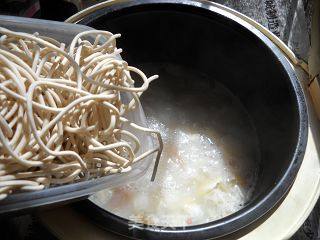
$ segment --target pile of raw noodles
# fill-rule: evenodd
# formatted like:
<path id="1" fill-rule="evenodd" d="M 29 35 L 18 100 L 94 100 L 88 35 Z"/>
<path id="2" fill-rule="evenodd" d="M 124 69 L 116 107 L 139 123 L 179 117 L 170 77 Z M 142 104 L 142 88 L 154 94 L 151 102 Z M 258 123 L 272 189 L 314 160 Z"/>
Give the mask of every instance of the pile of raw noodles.
<path id="1" fill-rule="evenodd" d="M 53 185 L 69 183 L 93 178 L 119 172 L 125 172 L 130 170 L 132 164 L 159 150 L 152 149 L 137 156 L 140 148 L 139 139 L 130 130 L 126 130 L 122 127 L 126 125 L 132 129 L 152 133 L 153 131 L 139 126 L 125 118 L 127 112 L 137 107 L 140 95 L 147 89 L 150 82 L 158 76 L 148 77 L 141 71 L 119 58 L 121 50 L 116 48 L 116 40 L 121 34 L 114 35 L 109 32 L 94 30 L 80 33 L 74 38 L 69 46 L 47 37 L 43 37 L 38 34 L 27 34 L 0 28 L 0 200 L 15 191 L 28 191 L 39 190 Z M 139 76 L 143 82 L 140 87 L 135 87 L 131 72 Z M 131 101 L 124 103 L 122 94 L 129 94 Z"/>

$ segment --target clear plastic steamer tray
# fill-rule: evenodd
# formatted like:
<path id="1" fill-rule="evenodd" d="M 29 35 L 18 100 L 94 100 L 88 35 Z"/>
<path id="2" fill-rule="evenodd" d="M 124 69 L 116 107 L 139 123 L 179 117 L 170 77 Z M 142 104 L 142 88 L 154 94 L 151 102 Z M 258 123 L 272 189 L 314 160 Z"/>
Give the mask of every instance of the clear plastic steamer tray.
<path id="1" fill-rule="evenodd" d="M 38 191 L 17 193 L 10 195 L 5 199 L 0 202 L 0 214 L 15 212 L 34 208 L 47 205 L 54 205 L 68 202 L 87 197 L 96 192 L 103 189 L 117 186 L 134 180 L 144 175 L 155 158 L 156 152 L 147 158 L 134 164 L 131 171 L 124 173 L 118 173 L 86 181 L 57 186 Z M 70 24 L 52 21 L 6 16 L 0 16 L 0 26 L 11 30 L 31 33 L 38 32 L 40 35 L 52 37 L 61 42 L 69 44 L 75 35 L 82 31 L 91 30 L 93 29 L 86 26 L 75 24 Z M 155 147 L 154 139 L 149 134 L 136 131 L 134 132 L 141 142 L 141 148 L 137 155 L 142 153 Z M 146 127 L 146 119 L 141 104 L 135 110 L 129 113 L 126 117 L 133 122 L 141 126 Z M 124 101 L 129 101 L 129 95 L 123 94 Z"/>

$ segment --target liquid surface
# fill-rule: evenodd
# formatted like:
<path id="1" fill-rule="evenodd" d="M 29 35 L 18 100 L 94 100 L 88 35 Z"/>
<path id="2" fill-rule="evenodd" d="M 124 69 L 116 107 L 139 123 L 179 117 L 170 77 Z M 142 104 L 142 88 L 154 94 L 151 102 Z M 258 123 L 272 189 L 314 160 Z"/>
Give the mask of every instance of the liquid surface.
<path id="1" fill-rule="evenodd" d="M 177 82 L 179 71 L 189 71 L 175 66 L 164 66 L 160 70 L 159 74 L 164 81 L 155 83 L 142 99 L 143 107 L 148 117 L 148 126 L 161 132 L 164 142 L 164 147 L 155 182 L 150 182 L 152 168 L 146 175 L 135 182 L 122 187 L 102 191 L 94 195 L 91 200 L 101 207 L 115 214 L 133 221 L 151 225 L 166 226 L 184 226 L 200 224 L 219 219 L 231 214 L 242 208 L 248 200 L 254 187 L 256 170 L 259 159 L 258 141 L 249 117 L 238 99 L 228 90 L 218 83 L 214 82 L 214 87 L 208 78 L 203 80 L 203 86 L 197 86 L 197 91 L 192 85 L 192 80 L 197 77 L 191 71 L 187 74 L 191 80 L 186 79 Z M 170 84 L 170 79 L 175 80 L 175 84 Z M 211 94 L 206 94 L 207 90 Z"/>

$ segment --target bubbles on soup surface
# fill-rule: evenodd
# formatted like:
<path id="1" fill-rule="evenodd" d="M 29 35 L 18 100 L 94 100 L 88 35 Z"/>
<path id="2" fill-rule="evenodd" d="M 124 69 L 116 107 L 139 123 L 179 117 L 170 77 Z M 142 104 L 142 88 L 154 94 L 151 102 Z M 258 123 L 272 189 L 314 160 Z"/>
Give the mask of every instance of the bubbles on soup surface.
<path id="1" fill-rule="evenodd" d="M 231 167 L 224 161 L 223 154 L 213 139 L 211 139 L 203 134 L 194 133 L 187 129 L 170 129 L 160 122 L 153 118 L 148 118 L 149 127 L 157 130 L 161 132 L 164 143 L 164 147 L 155 182 L 150 182 L 152 169 L 143 177 L 137 181 L 126 186 L 100 192 L 95 195 L 93 201 L 115 214 L 132 220 L 149 224 L 165 226 L 182 226 L 199 224 L 224 217 L 240 209 L 247 199 L 247 190 L 241 179 L 233 172 Z"/>
<path id="2" fill-rule="evenodd" d="M 91 200 L 103 208 L 115 214 L 133 221 L 152 225 L 176 227 L 200 224 L 220 219 L 241 209 L 250 197 L 255 182 L 257 165 L 260 159 L 259 144 L 256 132 L 252 122 L 241 102 L 226 87 L 206 76 L 202 76 L 201 81 L 193 81 L 199 78 L 199 73 L 187 68 L 180 68 L 158 64 L 148 64 L 143 67 L 156 72 L 161 76 L 159 81 L 153 83 L 152 88 L 142 96 L 142 106 L 148 117 L 148 123 L 149 127 L 160 131 L 164 142 L 164 147 L 155 181 L 150 183 L 152 168 L 146 175 L 134 182 L 125 186 L 110 190 L 105 190 L 94 195 Z M 182 75 L 190 78 L 179 78 L 179 71 L 188 73 Z"/>

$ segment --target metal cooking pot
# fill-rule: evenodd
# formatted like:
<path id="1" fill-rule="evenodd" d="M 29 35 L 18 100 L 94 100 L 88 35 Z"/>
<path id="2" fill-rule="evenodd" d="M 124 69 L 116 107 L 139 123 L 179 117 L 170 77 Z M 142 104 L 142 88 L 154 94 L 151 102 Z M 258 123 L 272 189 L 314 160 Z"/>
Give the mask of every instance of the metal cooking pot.
<path id="1" fill-rule="evenodd" d="M 109 213 L 88 200 L 78 203 L 76 207 L 103 228 L 131 238 L 146 239 L 203 239 L 241 236 L 262 222 L 265 217 L 273 212 L 278 204 L 283 200 L 293 183 L 302 161 L 306 147 L 308 118 L 304 96 L 294 71 L 280 49 L 258 30 L 230 13 L 217 9 L 209 1 L 157 0 L 141 0 L 137 1 L 117 1 L 83 16 L 79 23 L 98 29 L 103 29 L 124 35 L 117 44 L 126 50 L 122 56 L 131 64 L 140 68 L 147 73 L 157 72 L 157 66 L 178 65 L 185 69 L 192 69 L 200 74 L 189 82 L 198 82 L 192 86 L 205 95 L 209 95 L 215 85 L 208 81 L 202 82 L 202 73 L 225 85 L 244 105 L 254 124 L 260 142 L 261 160 L 256 188 L 251 199 L 243 209 L 222 219 L 204 224 L 182 228 L 157 228 L 146 226 L 130 229 L 128 220 Z M 148 96 L 141 100 L 156 103 L 162 99 L 153 99 L 152 91 L 161 91 L 169 80 L 176 97 L 182 97 L 183 86 L 171 79 L 161 78 L 154 88 L 150 87 Z M 185 71 L 179 71 L 179 78 L 188 79 Z M 152 71 L 148 66 L 152 65 Z M 171 88 L 165 88 L 168 92 Z"/>

